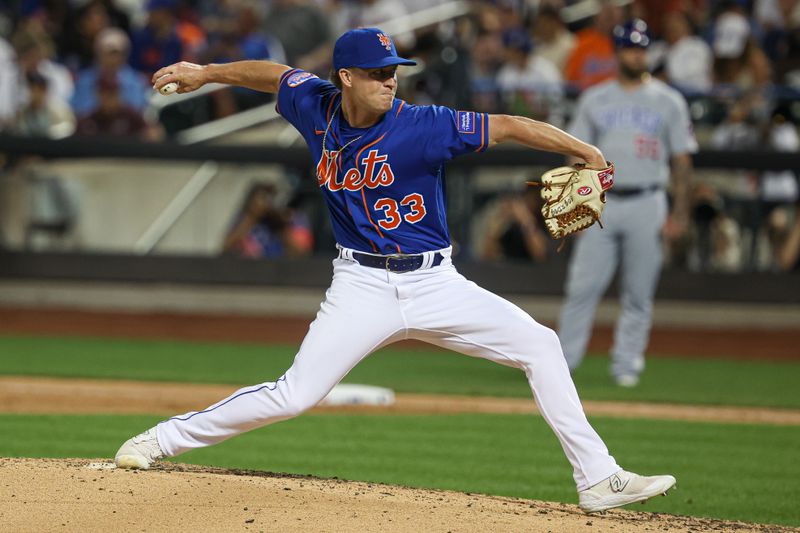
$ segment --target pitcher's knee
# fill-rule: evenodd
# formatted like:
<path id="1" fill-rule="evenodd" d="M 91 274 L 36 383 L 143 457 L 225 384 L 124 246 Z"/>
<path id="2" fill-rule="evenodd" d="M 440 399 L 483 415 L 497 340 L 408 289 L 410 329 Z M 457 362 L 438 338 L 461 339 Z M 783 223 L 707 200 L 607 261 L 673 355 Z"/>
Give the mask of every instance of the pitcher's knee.
<path id="1" fill-rule="evenodd" d="M 544 326 L 537 324 L 536 329 L 530 332 L 530 334 L 525 336 L 525 349 L 522 351 L 523 355 L 523 366 L 527 366 L 545 360 L 556 359 L 563 360 L 563 354 L 560 341 L 557 333 L 553 330 Z"/>
<path id="2" fill-rule="evenodd" d="M 563 358 L 562 346 L 558 335 L 554 330 L 547 328 L 545 332 L 542 333 L 541 350 L 543 356 L 548 357 L 554 357 Z"/>

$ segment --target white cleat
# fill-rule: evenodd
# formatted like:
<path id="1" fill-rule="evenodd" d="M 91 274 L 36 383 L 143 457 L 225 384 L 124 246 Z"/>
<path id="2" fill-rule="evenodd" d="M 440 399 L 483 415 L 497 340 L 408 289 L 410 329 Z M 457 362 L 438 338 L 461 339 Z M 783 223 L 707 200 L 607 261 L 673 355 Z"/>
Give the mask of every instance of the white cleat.
<path id="1" fill-rule="evenodd" d="M 587 513 L 599 512 L 637 502 L 644 502 L 654 496 L 661 494 L 666 495 L 667 491 L 675 486 L 676 480 L 672 475 L 644 476 L 622 470 L 588 489 L 579 492 L 579 505 L 582 510 Z"/>
<path id="2" fill-rule="evenodd" d="M 120 447 L 115 456 L 115 463 L 118 468 L 133 469 L 148 469 L 153 462 L 166 456 L 165 455 L 158 444 L 155 427 L 154 427 L 142 433 L 129 439 Z"/>

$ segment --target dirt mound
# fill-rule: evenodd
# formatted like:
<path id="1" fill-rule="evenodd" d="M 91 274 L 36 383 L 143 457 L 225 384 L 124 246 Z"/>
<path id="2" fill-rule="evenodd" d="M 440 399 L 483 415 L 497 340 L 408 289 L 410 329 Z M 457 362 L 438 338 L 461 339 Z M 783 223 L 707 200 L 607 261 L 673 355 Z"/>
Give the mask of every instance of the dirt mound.
<path id="1" fill-rule="evenodd" d="M 168 463 L 146 472 L 118 470 L 104 460 L 0 458 L 0 530 L 20 532 L 59 531 L 101 532 L 112 531 L 354 531 L 410 532 L 487 531 L 570 532 L 709 531 L 764 532 L 792 531 L 786 528 L 625 511 L 612 511 L 599 515 L 587 516 L 571 505 L 443 491 L 413 489 L 403 487 L 247 471 L 235 471 Z"/>

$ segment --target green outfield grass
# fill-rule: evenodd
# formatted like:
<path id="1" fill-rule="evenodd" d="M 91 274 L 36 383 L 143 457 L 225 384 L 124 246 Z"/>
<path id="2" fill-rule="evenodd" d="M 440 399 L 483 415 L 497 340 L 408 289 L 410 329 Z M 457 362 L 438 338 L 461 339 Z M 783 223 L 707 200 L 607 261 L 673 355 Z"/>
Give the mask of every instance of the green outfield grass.
<path id="1" fill-rule="evenodd" d="M 308 415 L 246 434 L 216 446 L 179 456 L 178 461 L 226 467 L 263 470 L 511 496 L 576 503 L 570 468 L 552 432 L 540 417 L 516 415 L 456 415 L 440 416 Z M 800 526 L 800 464 L 797 460 L 796 445 L 800 440 L 800 427 L 737 425 L 595 418 L 591 420 L 623 467 L 644 473 L 674 473 L 679 487 L 666 498 L 658 497 L 644 505 L 632 505 L 631 509 Z M 40 416 L 0 415 L 0 456 L 110 458 L 125 438 L 154 424 L 158 418 L 123 416 Z"/>
<path id="2" fill-rule="evenodd" d="M 296 346 L 100 339 L 0 337 L 0 374 L 32 375 L 245 384 L 276 380 L 291 363 Z M 636 389 L 622 389 L 612 386 L 607 374 L 607 358 L 589 356 L 574 378 L 582 399 L 591 400 L 616 400 L 800 408 L 800 362 L 766 362 L 658 357 L 651 357 L 641 383 Z M 522 372 L 485 361 L 443 351 L 403 350 L 388 348 L 368 358 L 356 367 L 344 381 L 386 386 L 402 392 L 528 397 L 530 393 Z"/>

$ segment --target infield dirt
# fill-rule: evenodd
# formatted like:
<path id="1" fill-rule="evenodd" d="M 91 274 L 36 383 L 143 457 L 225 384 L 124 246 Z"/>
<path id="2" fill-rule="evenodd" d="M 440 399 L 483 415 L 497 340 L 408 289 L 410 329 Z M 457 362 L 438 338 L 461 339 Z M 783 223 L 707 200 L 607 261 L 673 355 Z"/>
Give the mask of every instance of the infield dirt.
<path id="1" fill-rule="evenodd" d="M 0 333 L 18 335 L 88 336 L 106 338 L 161 339 L 208 341 L 299 344 L 307 332 L 310 318 L 275 316 L 257 316 L 175 313 L 138 313 L 114 311 L 91 311 L 68 309 L 17 308 L 0 306 Z M 797 327 L 767 330 L 741 327 L 723 329 L 703 327 L 683 328 L 654 326 L 651 335 L 647 355 L 663 354 L 692 357 L 800 361 L 800 352 L 796 347 Z M 606 352 L 612 344 L 613 331 L 612 327 L 595 327 L 588 350 L 598 352 Z M 416 341 L 402 341 L 392 347 L 436 349 L 431 345 Z"/>
<path id="2" fill-rule="evenodd" d="M 696 531 L 773 532 L 796 531 L 790 528 L 617 510 L 598 515 L 585 515 L 576 506 L 518 499 L 337 480 L 218 469 L 166 463 L 148 471 L 115 470 L 106 460 L 0 458 L 0 530 L 19 532 L 64 531 L 97 532 L 120 531 L 169 531 L 392 532 L 587 532 Z"/>
<path id="3" fill-rule="evenodd" d="M 238 387 L 231 385 L 52 378 L 46 377 L 0 376 L 0 413 L 43 414 L 159 414 L 167 416 L 202 409 L 233 393 Z M 585 411 L 591 416 L 715 422 L 788 425 L 800 425 L 800 410 L 740 407 L 688 405 L 600 401 L 582 401 Z M 382 406 L 355 405 L 316 407 L 315 412 L 340 412 L 388 414 L 447 414 L 466 413 L 537 414 L 536 405 L 531 399 L 412 394 L 397 394 L 394 405 Z"/>

